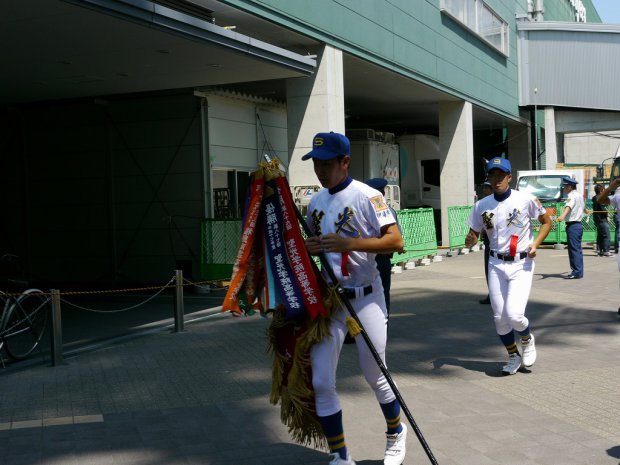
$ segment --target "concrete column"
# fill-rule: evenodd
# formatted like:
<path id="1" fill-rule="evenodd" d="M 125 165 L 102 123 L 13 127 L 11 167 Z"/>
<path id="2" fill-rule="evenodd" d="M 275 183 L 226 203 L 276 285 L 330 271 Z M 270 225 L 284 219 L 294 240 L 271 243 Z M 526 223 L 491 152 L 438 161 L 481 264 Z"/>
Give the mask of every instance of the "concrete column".
<path id="1" fill-rule="evenodd" d="M 546 163 L 545 165 L 546 169 L 555 169 L 558 161 L 557 142 L 556 135 L 555 112 L 554 107 L 545 107 L 544 113 L 545 127 L 545 157 Z"/>
<path id="2" fill-rule="evenodd" d="M 343 67 L 342 51 L 325 45 L 317 60 L 318 65 L 315 75 L 308 78 L 292 78 L 287 80 L 287 116 L 289 155 L 290 153 L 288 176 L 290 185 L 298 185 L 319 184 L 313 170 L 311 161 L 301 161 L 301 157 L 312 149 L 312 140 L 315 133 L 332 131 L 345 134 Z"/>
<path id="3" fill-rule="evenodd" d="M 440 177 L 442 245 L 448 245 L 449 237 L 448 206 L 454 206 L 473 205 L 475 193 L 473 158 L 473 126 L 472 105 L 468 102 L 446 102 L 439 104 L 439 140 L 441 173 Z"/>
<path id="4" fill-rule="evenodd" d="M 508 133 L 507 137 L 508 141 L 507 153 L 513 170 L 513 182 L 511 183 L 511 187 L 515 188 L 517 179 L 516 174 L 518 170 L 530 170 L 534 168 L 531 165 L 531 157 L 530 155 L 532 148 L 529 125 L 515 124 L 507 125 Z"/>

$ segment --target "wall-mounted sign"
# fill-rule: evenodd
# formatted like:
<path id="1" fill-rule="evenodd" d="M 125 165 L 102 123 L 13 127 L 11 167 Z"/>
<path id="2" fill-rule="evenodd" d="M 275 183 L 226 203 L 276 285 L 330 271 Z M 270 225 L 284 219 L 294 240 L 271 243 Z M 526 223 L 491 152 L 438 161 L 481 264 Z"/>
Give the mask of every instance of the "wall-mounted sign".
<path id="1" fill-rule="evenodd" d="M 583 0 L 568 0 L 573 8 L 573 9 L 575 13 L 575 18 L 577 22 L 586 22 L 586 9 L 582 1 Z"/>

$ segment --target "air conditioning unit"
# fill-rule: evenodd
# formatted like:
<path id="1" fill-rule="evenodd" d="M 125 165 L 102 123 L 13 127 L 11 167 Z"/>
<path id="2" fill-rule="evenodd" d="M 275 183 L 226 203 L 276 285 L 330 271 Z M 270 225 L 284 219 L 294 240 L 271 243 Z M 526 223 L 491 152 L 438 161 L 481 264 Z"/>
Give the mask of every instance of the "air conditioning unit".
<path id="1" fill-rule="evenodd" d="M 374 130 L 370 129 L 351 129 L 346 132 L 347 137 L 351 140 L 376 140 L 376 134 Z"/>
<path id="2" fill-rule="evenodd" d="M 390 144 L 394 144 L 395 142 L 395 135 L 394 133 L 386 132 L 381 132 L 377 131 L 376 133 L 375 131 L 375 140 L 386 143 Z"/>

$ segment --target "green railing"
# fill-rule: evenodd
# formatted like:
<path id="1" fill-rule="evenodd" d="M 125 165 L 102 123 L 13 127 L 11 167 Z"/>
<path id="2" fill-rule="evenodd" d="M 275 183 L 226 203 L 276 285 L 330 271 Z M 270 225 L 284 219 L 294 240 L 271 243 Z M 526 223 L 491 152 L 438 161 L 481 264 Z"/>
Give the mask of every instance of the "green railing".
<path id="1" fill-rule="evenodd" d="M 241 229 L 241 220 L 230 220 L 206 219 L 202 221 L 201 242 L 201 279 L 206 280 L 230 279 L 240 243 Z M 437 255 L 437 244 L 433 212 L 431 208 L 418 209 L 402 210 L 397 212 L 399 221 L 405 242 L 405 252 L 401 254 L 395 254 L 391 261 L 394 264 L 432 255 Z M 315 257 L 315 261 L 319 265 L 318 257 Z"/>
<path id="2" fill-rule="evenodd" d="M 422 208 L 420 209 L 413 209 L 401 210 L 397 212 L 398 219 L 401 229 L 405 244 L 405 252 L 401 254 L 394 254 L 391 263 L 395 264 L 419 258 L 437 254 L 437 243 L 434 217 L 432 208 Z"/>
<path id="3" fill-rule="evenodd" d="M 462 247 L 465 245 L 465 239 L 470 229 L 468 222 L 469 217 L 474 206 L 453 206 L 448 208 L 448 219 L 449 241 L 449 245 L 450 249 Z"/>
<path id="4" fill-rule="evenodd" d="M 595 223 L 591 213 L 584 215 L 581 222 L 584 230 L 582 239 L 582 243 L 589 243 L 596 242 L 597 232 Z M 546 238 L 542 243 L 567 243 L 566 226 L 565 222 L 557 223 L 554 221 L 552 229 Z M 554 219 L 561 215 L 565 207 L 565 202 L 542 203 L 547 210 L 548 214 Z M 608 219 L 612 236 L 615 232 L 615 225 L 613 219 L 614 212 L 613 207 L 605 206 L 605 209 L 609 212 Z M 540 223 L 536 220 L 532 220 L 535 237 L 540 227 Z M 586 209 L 592 211 L 592 203 L 590 199 L 586 203 Z"/>
<path id="5" fill-rule="evenodd" d="M 201 242 L 201 278 L 207 280 L 230 279 L 240 242 L 241 230 L 241 219 L 227 220 L 206 219 L 202 221 Z M 405 243 L 405 253 L 395 254 L 392 260 L 392 265 L 437 254 L 437 242 L 433 210 L 430 208 L 398 210 L 398 217 Z M 469 230 L 468 219 L 473 206 L 448 206 L 449 242 L 451 249 L 463 247 Z M 565 223 L 554 223 L 552 229 L 543 243 L 567 243 Z M 584 227 L 583 242 L 596 242 L 596 226 L 590 214 L 584 216 L 582 223 Z M 544 203 L 550 216 L 557 217 L 564 209 L 564 202 Z M 611 234 L 615 233 L 615 226 L 613 220 L 613 211 L 610 207 L 609 221 Z M 538 232 L 541 224 L 536 220 L 532 221 L 535 236 Z M 587 201 L 586 207 L 591 210 L 591 201 Z"/>
<path id="6" fill-rule="evenodd" d="M 242 221 L 239 219 L 203 219 L 201 227 L 201 279 L 206 280 L 212 280 L 229 279 L 232 274 L 232 269 L 235 262 L 240 243 L 241 235 L 241 227 Z"/>

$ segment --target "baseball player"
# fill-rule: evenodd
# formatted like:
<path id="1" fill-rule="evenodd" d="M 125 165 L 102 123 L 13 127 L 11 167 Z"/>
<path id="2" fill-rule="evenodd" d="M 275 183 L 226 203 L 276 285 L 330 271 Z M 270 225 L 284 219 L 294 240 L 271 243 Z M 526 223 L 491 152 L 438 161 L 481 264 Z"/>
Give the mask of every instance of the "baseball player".
<path id="1" fill-rule="evenodd" d="M 303 156 L 302 160 L 312 159 L 315 173 L 324 189 L 313 195 L 308 207 L 308 224 L 314 234 L 305 241 L 310 254 L 323 253 L 381 358 L 385 362 L 387 314 L 383 290 L 375 260 L 375 253 L 388 253 L 402 249 L 404 244 L 393 215 L 379 191 L 349 177 L 350 142 L 344 135 L 332 132 L 318 134 L 314 137 L 312 151 Z M 339 357 L 347 331 L 345 306 L 341 306 L 331 317 L 329 335 L 311 349 L 312 380 L 316 401 L 316 410 L 330 449 L 331 465 L 355 465 L 348 452 L 343 431 L 342 412 L 336 389 L 336 374 Z M 384 465 L 400 465 L 405 458 L 407 429 L 400 421 L 400 405 L 363 338 L 358 336 L 356 342 L 360 366 L 368 383 L 374 391 L 386 420 L 387 428 L 387 443 L 384 458 Z"/>
<path id="2" fill-rule="evenodd" d="M 585 205 L 583 197 L 576 191 L 577 181 L 568 177 L 564 177 L 562 181 L 563 190 L 567 197 L 563 213 L 556 220 L 560 222 L 567 218 L 566 225 L 566 230 L 568 245 L 569 262 L 571 269 L 571 273 L 564 278 L 566 279 L 579 279 L 583 278 L 584 272 L 582 247 L 583 227 L 581 221 L 584 215 Z"/>
<path id="3" fill-rule="evenodd" d="M 549 232 L 552 226 L 551 219 L 537 198 L 527 193 L 512 190 L 509 184 L 512 179 L 510 162 L 504 158 L 497 157 L 490 160 L 487 166 L 488 178 L 494 193 L 476 202 L 468 221 L 470 229 L 466 239 L 466 246 L 471 247 L 477 243 L 480 231 L 484 230 L 488 238 L 490 253 L 488 269 L 488 282 L 489 292 L 496 330 L 509 355 L 508 362 L 502 369 L 504 375 L 514 375 L 522 366 L 529 367 L 535 363 L 537 354 L 533 335 L 525 311 L 532 284 L 536 251 Z M 542 223 L 537 237 L 533 241 L 531 218 L 536 218 Z M 520 354 L 516 343 L 514 331 L 519 332 L 523 354 Z"/>

